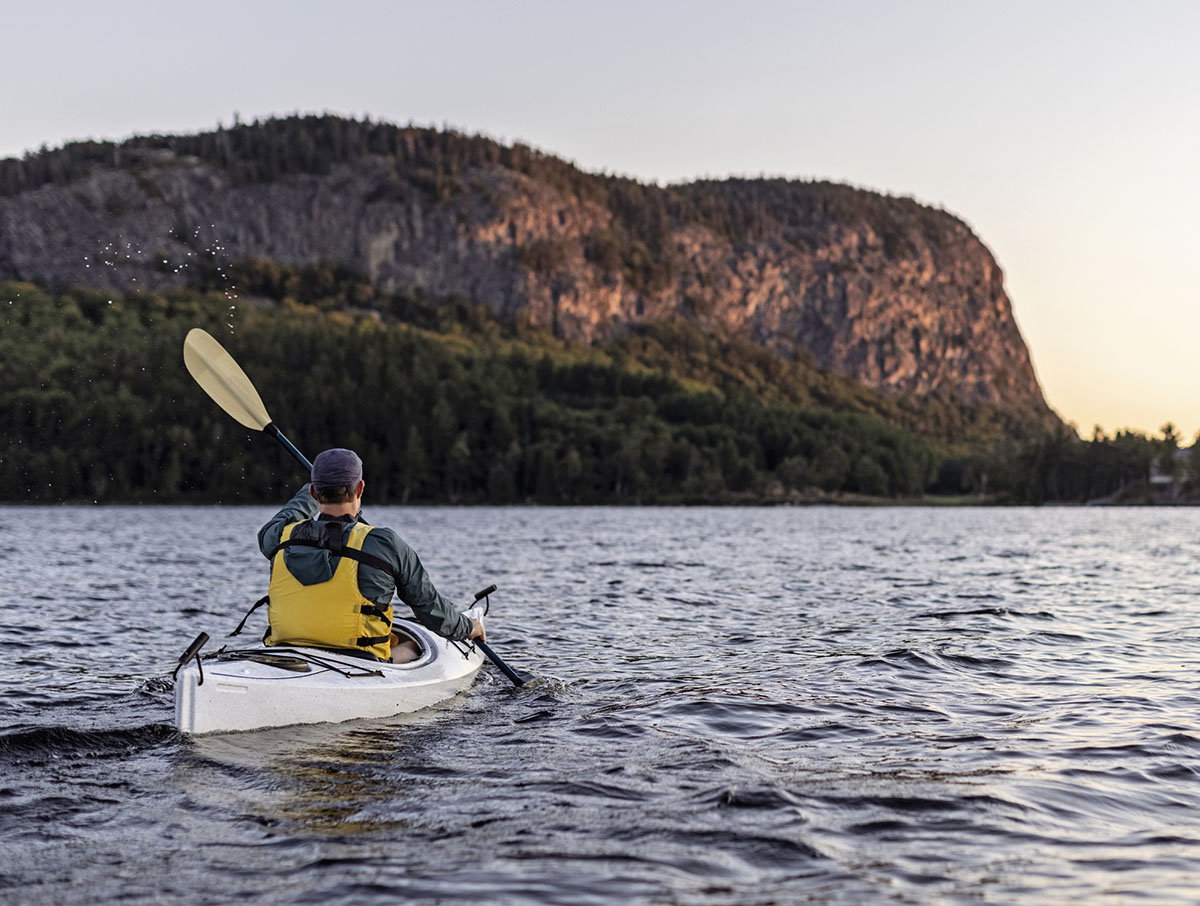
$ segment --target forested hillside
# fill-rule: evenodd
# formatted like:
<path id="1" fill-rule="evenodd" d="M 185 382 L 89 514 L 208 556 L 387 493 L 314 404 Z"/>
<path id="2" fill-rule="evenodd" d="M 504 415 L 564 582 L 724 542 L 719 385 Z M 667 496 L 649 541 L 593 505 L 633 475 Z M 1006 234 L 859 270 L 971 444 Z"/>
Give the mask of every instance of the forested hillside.
<path id="1" fill-rule="evenodd" d="M 847 489 L 882 495 L 918 495 L 937 466 L 932 445 L 868 415 L 769 403 L 734 381 L 715 387 L 640 365 L 634 354 L 565 348 L 548 337 L 508 338 L 476 312 L 465 311 L 467 325 L 447 321 L 433 307 L 413 311 L 413 320 L 430 319 L 432 329 L 360 313 L 326 312 L 300 304 L 232 309 L 223 299 L 192 293 L 116 297 L 76 291 L 52 297 L 29 285 L 0 287 L 3 312 L 0 486 L 15 500 L 274 500 L 296 482 L 296 469 L 269 443 L 233 423 L 193 384 L 181 363 L 182 338 L 191 326 L 206 326 L 244 363 L 277 420 L 307 450 L 345 444 L 360 451 L 368 466 L 375 500 L 542 502 L 717 500 L 800 488 Z"/>
<path id="2" fill-rule="evenodd" d="M 332 267 L 294 272 L 263 263 L 242 265 L 239 275 L 259 301 L 231 304 L 223 291 L 108 294 L 75 289 L 52 294 L 29 284 L 0 284 L 0 497 L 11 502 L 134 501 L 254 502 L 278 500 L 303 477 L 278 445 L 235 424 L 193 384 L 180 362 L 183 335 L 201 325 L 220 339 L 253 378 L 277 423 L 309 454 L 329 445 L 351 446 L 364 456 L 374 501 L 639 503 L 819 500 L 842 494 L 911 499 L 930 491 L 1017 500 L 1087 499 L 1141 481 L 1160 444 L 1132 434 L 1084 445 L 1065 429 L 1018 444 L 1004 411 L 879 394 L 802 362 L 785 362 L 744 340 L 714 337 L 685 325 L 648 325 L 605 347 L 561 341 L 548 332 L 498 320 L 477 305 L 410 294 L 387 295 Z"/>

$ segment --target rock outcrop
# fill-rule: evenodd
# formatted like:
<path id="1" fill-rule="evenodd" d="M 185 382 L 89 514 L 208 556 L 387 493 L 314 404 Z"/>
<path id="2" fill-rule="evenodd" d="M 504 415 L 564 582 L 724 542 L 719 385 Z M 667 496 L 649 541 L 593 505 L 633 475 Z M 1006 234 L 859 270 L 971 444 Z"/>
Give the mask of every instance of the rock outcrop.
<path id="1" fill-rule="evenodd" d="M 432 297 L 460 296 L 485 305 L 501 315 L 548 326 L 567 339 L 595 340 L 639 322 L 684 317 L 711 329 L 742 332 L 781 355 L 811 354 L 819 364 L 875 388 L 919 395 L 940 394 L 1023 412 L 1044 423 L 1052 423 L 994 258 L 962 220 L 913 202 L 843 186 L 764 180 L 716 182 L 661 188 L 581 173 L 555 161 L 572 179 L 546 179 L 498 161 L 460 165 L 446 178 L 406 165 L 392 154 L 364 154 L 311 171 L 248 181 L 219 162 L 163 147 L 127 147 L 116 164 L 98 162 L 71 179 L 21 187 L 0 198 L 0 278 L 117 289 L 160 289 L 185 284 L 202 264 L 258 257 L 296 266 L 331 260 L 365 274 L 378 285 L 395 290 L 421 288 Z M 614 201 L 610 189 L 618 185 L 641 200 L 635 210 Z M 661 213 L 648 228 L 641 218 L 646 211 Z"/>

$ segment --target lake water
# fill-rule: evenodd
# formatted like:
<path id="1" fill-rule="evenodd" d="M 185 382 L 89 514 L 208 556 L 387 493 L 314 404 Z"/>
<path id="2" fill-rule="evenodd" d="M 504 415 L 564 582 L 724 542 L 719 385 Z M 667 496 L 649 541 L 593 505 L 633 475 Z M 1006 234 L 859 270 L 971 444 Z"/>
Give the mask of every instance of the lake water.
<path id="1" fill-rule="evenodd" d="M 4 508 L 0 529 L 0 901 L 7 903 L 445 903 L 632 904 L 919 903 L 1194 903 L 1200 900 L 1200 511 L 1181 509 L 730 509 L 366 508 L 370 521 L 395 527 L 421 554 L 440 588 L 456 601 L 495 581 L 488 640 L 511 664 L 540 678 L 519 691 L 488 665 L 472 689 L 441 707 L 404 718 L 183 740 L 174 733 L 170 669 L 200 629 L 219 639 L 265 589 L 266 568 L 252 538 L 273 508 L 64 508 Z"/>

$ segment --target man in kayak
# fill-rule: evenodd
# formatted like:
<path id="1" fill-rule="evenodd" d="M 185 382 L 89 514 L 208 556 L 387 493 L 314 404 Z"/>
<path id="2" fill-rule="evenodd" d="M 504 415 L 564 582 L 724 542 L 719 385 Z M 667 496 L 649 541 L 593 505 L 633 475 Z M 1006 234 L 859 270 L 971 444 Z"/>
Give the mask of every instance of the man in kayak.
<path id="1" fill-rule="evenodd" d="M 392 630 L 392 596 L 396 592 L 424 626 L 450 640 L 485 639 L 483 624 L 460 612 L 436 590 L 415 552 L 392 529 L 371 526 L 360 517 L 364 487 L 361 459 L 351 450 L 336 448 L 321 452 L 312 463 L 311 480 L 257 533 L 261 551 L 272 561 L 266 644 L 314 645 L 400 663 L 416 658 L 421 652 L 414 641 L 401 641 Z"/>

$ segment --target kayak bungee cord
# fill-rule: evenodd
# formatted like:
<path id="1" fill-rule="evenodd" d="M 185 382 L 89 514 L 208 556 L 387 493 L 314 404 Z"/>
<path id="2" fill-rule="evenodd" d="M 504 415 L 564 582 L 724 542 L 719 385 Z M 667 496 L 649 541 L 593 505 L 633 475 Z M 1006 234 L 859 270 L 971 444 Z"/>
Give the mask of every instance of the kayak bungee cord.
<path id="1" fill-rule="evenodd" d="M 330 670 L 348 678 L 384 675 L 382 670 L 327 659 L 309 652 L 280 646 L 267 653 L 259 649 L 241 649 L 227 650 L 223 648 L 211 655 L 209 660 L 249 660 L 266 665 L 295 672 L 307 672 L 309 664 Z"/>

